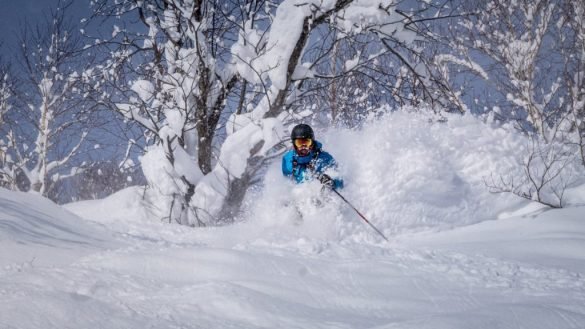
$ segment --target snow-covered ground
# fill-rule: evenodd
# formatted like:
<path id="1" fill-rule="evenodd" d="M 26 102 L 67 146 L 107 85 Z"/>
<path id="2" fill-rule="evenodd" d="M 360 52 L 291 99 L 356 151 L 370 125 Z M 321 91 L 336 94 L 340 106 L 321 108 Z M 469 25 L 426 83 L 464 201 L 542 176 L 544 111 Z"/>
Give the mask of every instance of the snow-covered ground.
<path id="1" fill-rule="evenodd" d="M 334 196 L 320 196 L 318 185 L 292 186 L 280 176 L 278 162 L 268 170 L 263 187 L 248 194 L 245 214 L 232 225 L 197 229 L 166 223 L 151 217 L 142 202 L 143 188 L 125 189 L 103 200 L 79 202 L 61 207 L 35 195 L 0 190 L 0 328 L 436 328 L 585 328 L 585 185 L 579 180 L 566 194 L 570 207 L 553 211 L 510 195 L 487 193 L 482 178 L 493 172 L 506 172 L 522 154 L 523 138 L 505 129 L 497 129 L 472 117 L 453 117 L 439 125 L 406 113 L 395 113 L 358 131 L 334 130 L 320 134 L 326 148 L 340 161 L 347 187 L 341 192 L 391 239 L 385 242 Z M 315 198 L 326 200 L 319 206 L 314 205 Z"/>

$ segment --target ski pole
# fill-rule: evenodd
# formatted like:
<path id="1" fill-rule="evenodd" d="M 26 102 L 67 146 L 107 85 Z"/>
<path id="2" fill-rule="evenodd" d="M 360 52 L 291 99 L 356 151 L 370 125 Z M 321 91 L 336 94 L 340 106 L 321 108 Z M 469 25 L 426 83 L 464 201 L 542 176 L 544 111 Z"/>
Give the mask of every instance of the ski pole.
<path id="1" fill-rule="evenodd" d="M 341 194 L 335 189 L 330 189 L 334 192 L 347 204 L 373 229 L 382 237 L 388 242 L 390 241 L 385 237 L 383 233 L 367 220 L 367 218 L 357 209 Z"/>

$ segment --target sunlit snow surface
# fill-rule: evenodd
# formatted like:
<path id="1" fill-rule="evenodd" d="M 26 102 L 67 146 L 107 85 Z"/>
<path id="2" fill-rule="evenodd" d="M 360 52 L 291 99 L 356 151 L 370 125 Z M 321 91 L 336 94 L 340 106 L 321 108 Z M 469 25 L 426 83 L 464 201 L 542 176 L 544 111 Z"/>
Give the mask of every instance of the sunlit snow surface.
<path id="1" fill-rule="evenodd" d="M 339 130 L 318 133 L 318 137 L 341 164 L 347 187 L 341 192 L 391 239 L 387 244 L 334 195 L 322 195 L 318 185 L 293 186 L 279 175 L 279 162 L 268 170 L 263 187 L 248 194 L 245 213 L 235 224 L 210 228 L 188 228 L 151 218 L 142 202 L 143 188 L 130 188 L 103 200 L 74 203 L 62 208 L 38 196 L 0 190 L 0 328 L 436 328 L 585 328 L 585 208 L 584 187 L 574 187 L 566 194 L 573 206 L 559 210 L 548 210 L 509 195 L 488 193 L 483 185 L 483 176 L 510 168 L 523 146 L 522 138 L 506 130 L 494 129 L 471 117 L 455 118 L 437 125 L 399 113 L 357 131 Z"/>

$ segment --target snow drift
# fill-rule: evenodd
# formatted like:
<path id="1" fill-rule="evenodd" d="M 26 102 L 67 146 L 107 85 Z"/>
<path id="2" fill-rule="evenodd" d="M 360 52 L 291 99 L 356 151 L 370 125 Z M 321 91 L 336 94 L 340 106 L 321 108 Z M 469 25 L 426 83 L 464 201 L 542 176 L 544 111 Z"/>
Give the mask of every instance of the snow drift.
<path id="1" fill-rule="evenodd" d="M 13 192 L 0 188 L 0 270 L 17 270 L 22 266 L 36 266 L 63 265 L 73 261 L 86 254 L 91 254 L 107 246 L 112 246 L 112 238 L 109 232 L 100 226 L 82 219 L 47 199 L 32 193 Z"/>

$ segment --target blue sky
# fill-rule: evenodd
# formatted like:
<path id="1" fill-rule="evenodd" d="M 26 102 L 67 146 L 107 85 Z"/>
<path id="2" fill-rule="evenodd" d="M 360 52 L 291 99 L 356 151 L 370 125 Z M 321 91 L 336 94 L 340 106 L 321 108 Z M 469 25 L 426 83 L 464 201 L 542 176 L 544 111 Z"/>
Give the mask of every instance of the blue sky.
<path id="1" fill-rule="evenodd" d="M 16 35 L 24 22 L 34 23 L 43 17 L 43 12 L 55 7 L 59 2 L 59 0 L 0 0 L 0 27 L 0 41 L 3 45 L 0 49 L 0 56 L 8 56 L 15 51 L 16 43 Z M 89 14 L 89 0 L 74 0 L 69 12 L 73 18 L 78 19 Z"/>

